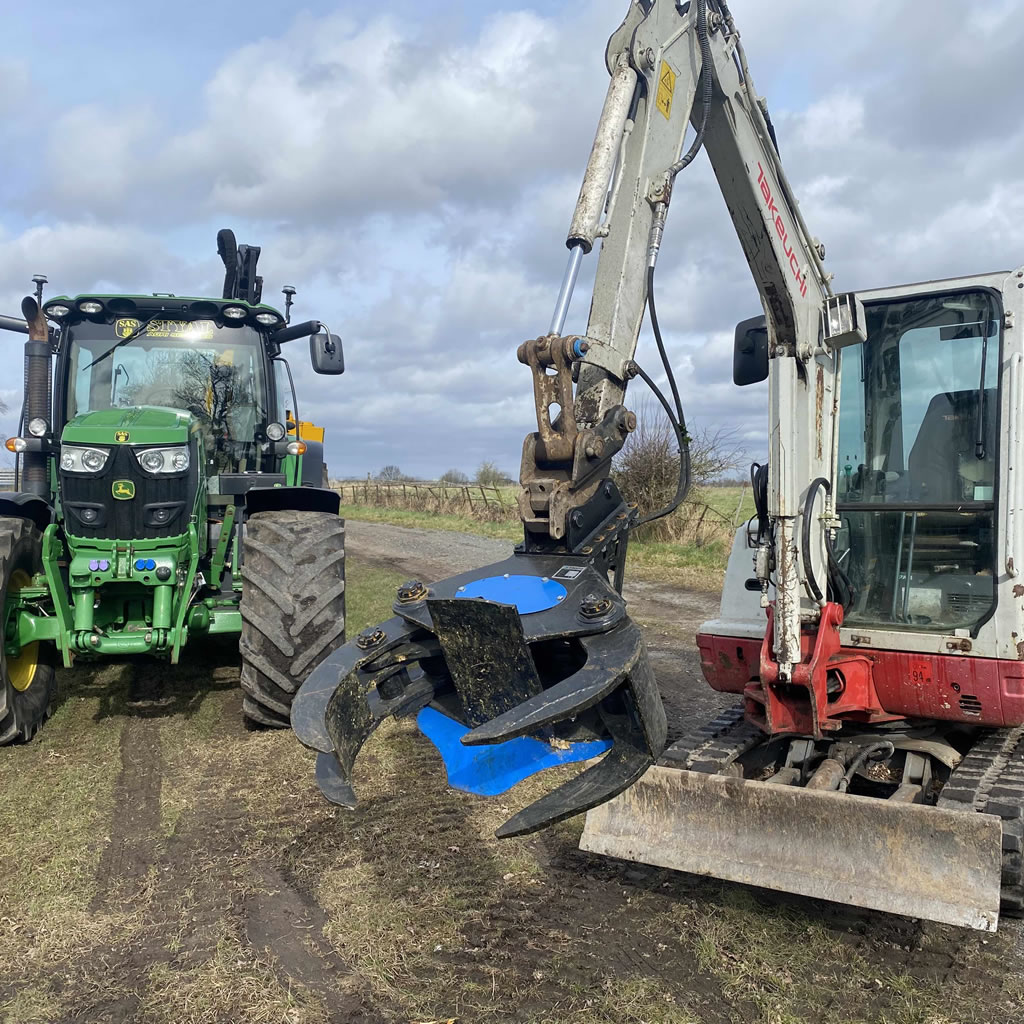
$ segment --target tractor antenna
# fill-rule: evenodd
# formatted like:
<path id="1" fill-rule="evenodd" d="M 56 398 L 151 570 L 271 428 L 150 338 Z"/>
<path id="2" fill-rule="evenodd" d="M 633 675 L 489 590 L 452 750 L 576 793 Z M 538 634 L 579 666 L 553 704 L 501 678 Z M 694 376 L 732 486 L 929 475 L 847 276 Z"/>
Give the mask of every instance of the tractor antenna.
<path id="1" fill-rule="evenodd" d="M 35 285 L 35 296 L 37 304 L 41 307 L 44 287 L 48 282 L 46 275 L 41 274 L 33 275 L 32 280 Z"/>
<path id="2" fill-rule="evenodd" d="M 296 287 L 289 285 L 285 285 L 282 289 L 285 299 L 285 316 L 286 324 L 290 323 L 291 309 L 293 302 L 293 298 L 296 293 Z"/>

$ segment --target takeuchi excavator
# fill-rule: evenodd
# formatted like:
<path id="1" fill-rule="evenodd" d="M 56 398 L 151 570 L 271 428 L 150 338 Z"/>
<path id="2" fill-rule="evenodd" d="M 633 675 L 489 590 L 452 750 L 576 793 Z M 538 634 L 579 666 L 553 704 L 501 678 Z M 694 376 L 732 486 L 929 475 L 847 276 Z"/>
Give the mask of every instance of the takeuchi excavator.
<path id="1" fill-rule="evenodd" d="M 353 808 L 352 766 L 362 744 L 385 717 L 411 715 L 444 754 L 451 784 L 496 793 L 549 764 L 587 760 L 585 769 L 512 817 L 496 834 L 522 835 L 588 810 L 581 845 L 586 850 L 780 890 L 992 931 L 1001 909 L 1024 909 L 1021 856 L 1024 798 L 1024 511 L 1022 457 L 1024 269 L 852 293 L 836 292 L 783 169 L 767 107 L 755 90 L 736 26 L 725 0 L 634 0 L 605 53 L 610 84 L 568 238 L 568 266 L 549 331 L 518 349 L 533 378 L 538 427 L 524 442 L 519 503 L 525 538 L 508 560 L 428 586 L 414 579 L 397 591 L 393 617 L 337 649 L 308 678 L 293 704 L 292 723 L 301 741 L 318 751 L 317 780 L 329 800 Z M 642 637 L 621 596 L 627 541 L 635 527 L 676 507 L 690 482 L 685 422 L 655 311 L 654 275 L 667 213 L 682 172 L 702 148 L 708 155 L 760 295 L 764 314 L 737 327 L 733 371 L 738 386 L 769 381 L 768 460 L 752 472 L 757 514 L 735 537 L 718 620 L 705 624 L 697 640 L 710 686 L 737 697 L 737 707 L 668 745 L 666 716 Z M 621 497 L 610 464 L 637 421 L 623 404 L 627 383 L 638 375 L 654 389 L 680 441 L 680 482 L 673 504 L 645 515 Z M 562 334 L 581 262 L 600 243 L 587 333 Z M 648 310 L 671 395 L 633 357 Z"/>

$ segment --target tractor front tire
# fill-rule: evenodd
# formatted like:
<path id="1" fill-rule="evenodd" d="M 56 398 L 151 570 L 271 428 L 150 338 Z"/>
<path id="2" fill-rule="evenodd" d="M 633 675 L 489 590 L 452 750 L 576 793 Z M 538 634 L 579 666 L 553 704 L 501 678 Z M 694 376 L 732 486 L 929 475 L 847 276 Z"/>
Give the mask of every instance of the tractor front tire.
<path id="1" fill-rule="evenodd" d="M 37 641 L 23 647 L 17 655 L 8 654 L 5 642 L 0 648 L 0 746 L 30 741 L 51 712 L 55 694 L 55 647 L 49 642 Z M 33 576 L 42 570 L 42 534 L 33 523 L 17 518 L 0 517 L 0 594 L 2 598 L 2 622 L 5 631 L 9 620 L 8 596 L 23 587 L 31 585 Z"/>
<path id="2" fill-rule="evenodd" d="M 243 713 L 248 720 L 263 726 L 281 728 L 290 726 L 291 700 L 308 675 L 329 653 L 344 642 L 345 618 L 344 520 L 332 513 L 283 510 L 256 513 L 247 520 L 243 551 L 242 630 L 240 640 Z"/>

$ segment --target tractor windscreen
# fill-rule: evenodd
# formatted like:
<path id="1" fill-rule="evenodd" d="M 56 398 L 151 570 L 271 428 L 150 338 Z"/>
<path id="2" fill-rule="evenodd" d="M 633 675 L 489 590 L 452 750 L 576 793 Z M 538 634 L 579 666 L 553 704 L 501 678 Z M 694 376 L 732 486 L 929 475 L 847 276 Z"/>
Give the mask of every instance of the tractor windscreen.
<path id="1" fill-rule="evenodd" d="M 839 436 L 838 508 L 842 525 L 836 551 L 857 595 L 845 618 L 847 624 L 945 632 L 977 626 L 993 609 L 995 498 L 999 418 L 1000 307 L 990 293 L 977 291 L 868 305 L 868 341 L 843 350 Z"/>
<path id="2" fill-rule="evenodd" d="M 258 332 L 247 326 L 223 327 L 210 320 L 190 321 L 155 319 L 136 337 L 101 359 L 120 338 L 127 338 L 140 325 L 136 319 L 122 318 L 110 324 L 80 323 L 70 331 L 66 420 L 89 411 L 147 405 L 179 409 L 193 413 L 204 427 L 208 454 L 229 464 L 255 455 L 255 429 L 267 422 L 267 398 L 262 341 Z"/>

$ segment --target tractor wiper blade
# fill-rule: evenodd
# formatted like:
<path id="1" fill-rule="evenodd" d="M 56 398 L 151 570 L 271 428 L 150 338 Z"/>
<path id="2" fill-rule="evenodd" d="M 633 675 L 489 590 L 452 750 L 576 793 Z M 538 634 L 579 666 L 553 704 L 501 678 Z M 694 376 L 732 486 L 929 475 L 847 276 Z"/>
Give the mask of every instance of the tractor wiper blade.
<path id="1" fill-rule="evenodd" d="M 158 314 L 154 314 L 144 321 L 143 321 L 126 336 L 87 365 L 83 369 L 88 369 L 103 361 L 109 357 L 120 348 L 128 344 L 141 335 Z"/>

